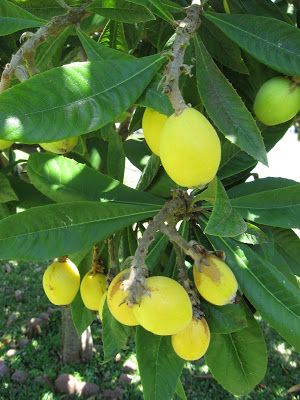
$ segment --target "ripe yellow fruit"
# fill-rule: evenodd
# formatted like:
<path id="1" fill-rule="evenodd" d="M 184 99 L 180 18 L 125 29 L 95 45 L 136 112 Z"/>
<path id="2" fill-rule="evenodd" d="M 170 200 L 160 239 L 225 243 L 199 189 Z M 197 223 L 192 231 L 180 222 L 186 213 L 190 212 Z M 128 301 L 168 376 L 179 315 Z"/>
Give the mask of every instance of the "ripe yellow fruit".
<path id="1" fill-rule="evenodd" d="M 205 319 L 198 320 L 193 318 L 189 325 L 181 331 L 176 334 L 172 336 L 171 341 L 173 348 L 177 355 L 185 360 L 192 361 L 200 359 L 206 352 L 208 348 L 210 341 L 210 331 L 207 323 Z"/>
<path id="2" fill-rule="evenodd" d="M 232 303 L 235 298 L 238 287 L 237 281 L 233 273 L 226 263 L 214 255 L 210 255 L 206 257 L 209 264 L 208 266 L 201 262 L 201 271 L 200 273 L 195 265 L 193 269 L 194 281 L 199 292 L 204 299 L 213 304 L 221 306 L 227 304 Z"/>
<path id="3" fill-rule="evenodd" d="M 74 299 L 79 289 L 80 283 L 80 275 L 78 270 L 75 264 L 71 260 L 67 259 L 64 262 L 56 261 L 49 265 L 45 271 L 43 277 L 43 287 L 46 294 L 48 298 L 53 304 L 58 305 L 67 305 L 71 303 Z"/>
<path id="4" fill-rule="evenodd" d="M 288 121 L 298 113 L 300 109 L 300 87 L 296 84 L 288 79 L 283 77 L 274 77 L 263 84 L 257 93 L 254 104 L 254 111 L 258 119 L 266 125 L 271 126 L 279 124 Z"/>
<path id="5" fill-rule="evenodd" d="M 110 311 L 116 320 L 125 325 L 134 326 L 139 324 L 135 317 L 133 313 L 133 308 L 128 306 L 126 302 L 128 295 L 121 287 L 122 283 L 129 275 L 129 269 L 125 269 L 115 276 L 109 286 L 107 294 L 107 303 Z"/>
<path id="6" fill-rule="evenodd" d="M 90 270 L 84 277 L 81 283 L 80 288 L 81 297 L 84 304 L 86 308 L 96 311 L 100 310 L 99 309 L 100 301 L 106 289 L 106 278 L 104 274 L 98 273 L 94 273 Z"/>
<path id="7" fill-rule="evenodd" d="M 179 185 L 186 187 L 192 187 L 206 184 L 214 178 L 217 172 L 220 163 L 221 151 L 220 141 L 215 130 L 208 120 L 197 110 L 191 108 L 187 108 L 179 115 L 173 115 L 168 118 L 162 130 L 160 142 L 160 154 L 162 165 L 169 176 Z"/>
<path id="8" fill-rule="evenodd" d="M 78 137 L 72 137 L 53 142 L 46 143 L 42 143 L 38 144 L 45 150 L 56 154 L 64 154 L 69 152 L 77 145 L 78 141 Z"/>
<path id="9" fill-rule="evenodd" d="M 103 309 L 105 301 L 107 297 L 107 292 L 105 292 L 102 296 L 100 300 L 99 308 L 98 312 L 99 314 L 99 318 L 102 322 L 103 318 Z"/>
<path id="10" fill-rule="evenodd" d="M 0 140 L 0 151 L 6 150 L 7 149 L 12 146 L 12 145 L 14 142 L 1 139 Z"/>
<path id="11" fill-rule="evenodd" d="M 134 305 L 133 310 L 135 316 L 140 325 L 150 332 L 159 335 L 171 335 L 176 333 L 185 328 L 190 322 L 192 318 L 192 306 L 188 295 L 184 288 L 176 281 L 170 278 L 163 276 L 154 276 L 146 279 L 146 285 L 147 289 L 150 293 L 142 297 L 140 304 Z"/>
<path id="12" fill-rule="evenodd" d="M 168 117 L 150 108 L 146 108 L 146 109 L 143 115 L 142 123 L 142 127 L 144 135 L 146 142 L 153 153 L 159 156 L 159 145 L 161 133 L 163 127 Z"/>

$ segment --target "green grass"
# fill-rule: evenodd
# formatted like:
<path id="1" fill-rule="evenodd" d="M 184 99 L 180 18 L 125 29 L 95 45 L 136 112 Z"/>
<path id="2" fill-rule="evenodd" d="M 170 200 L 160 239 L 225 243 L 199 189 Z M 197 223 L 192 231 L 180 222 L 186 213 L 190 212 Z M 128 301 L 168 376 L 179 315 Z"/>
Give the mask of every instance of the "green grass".
<path id="1" fill-rule="evenodd" d="M 129 385 L 119 383 L 119 378 L 123 371 L 123 364 L 129 358 L 136 363 L 135 357 L 132 351 L 133 345 L 129 344 L 128 349 L 122 352 L 120 362 L 113 362 L 103 363 L 103 355 L 101 339 L 101 326 L 99 322 L 95 322 L 92 326 L 94 345 L 97 350 L 94 355 L 92 361 L 87 364 L 77 365 L 63 365 L 60 356 L 60 311 L 58 307 L 51 315 L 49 324 L 42 328 L 41 335 L 33 339 L 22 349 L 18 349 L 15 355 L 11 357 L 6 357 L 6 351 L 11 348 L 11 343 L 16 343 L 25 336 L 26 324 L 31 317 L 37 317 L 42 313 L 47 311 L 50 305 L 42 290 L 42 277 L 44 266 L 34 264 L 20 263 L 13 266 L 10 273 L 5 272 L 0 264 L 0 307 L 1 311 L 0 320 L 0 358 L 6 361 L 12 372 L 18 368 L 29 373 L 29 380 L 25 385 L 15 384 L 8 378 L 0 382 L 0 400 L 25 400 L 32 399 L 53 400 L 67 398 L 54 393 L 48 388 L 34 381 L 37 376 L 46 375 L 54 381 L 59 374 L 65 373 L 72 374 L 80 380 L 96 383 L 100 386 L 102 390 L 120 387 L 124 390 L 123 399 L 138 400 L 142 398 L 140 379 L 137 373 L 133 375 L 133 383 Z M 300 395 L 287 395 L 287 390 L 292 386 L 300 383 L 299 359 L 296 353 L 272 330 L 266 325 L 262 323 L 269 351 L 269 363 L 267 375 L 263 381 L 250 395 L 239 397 L 243 400 L 267 400 L 284 399 L 293 400 L 300 399 Z M 188 400 L 228 400 L 237 398 L 224 391 L 209 374 L 205 365 L 201 362 L 186 365 L 183 375 L 183 381 Z M 15 290 L 22 290 L 22 301 L 16 301 Z M 6 325 L 11 315 L 16 317 Z M 68 399 L 77 398 L 68 396 Z"/>

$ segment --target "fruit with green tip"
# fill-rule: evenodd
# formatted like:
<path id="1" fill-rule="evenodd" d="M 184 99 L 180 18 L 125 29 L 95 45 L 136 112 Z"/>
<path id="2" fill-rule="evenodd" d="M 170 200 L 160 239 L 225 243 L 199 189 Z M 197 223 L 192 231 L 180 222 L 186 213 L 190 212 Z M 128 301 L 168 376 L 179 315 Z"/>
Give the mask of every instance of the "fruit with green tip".
<path id="1" fill-rule="evenodd" d="M 268 126 L 271 126 L 283 123 L 293 118 L 300 111 L 300 88 L 297 83 L 283 77 L 275 77 L 263 83 L 256 96 L 253 108 L 256 116 L 261 122 Z"/>
<path id="2" fill-rule="evenodd" d="M 165 123 L 161 133 L 160 146 L 160 156 L 163 167 L 172 180 L 179 185 L 186 187 L 193 187 L 206 184 L 214 178 L 217 172 L 221 157 L 221 148 L 219 138 L 215 130 L 208 120 L 197 110 L 191 108 L 187 108 L 179 115 L 174 114 L 169 117 Z"/>
<path id="3" fill-rule="evenodd" d="M 76 266 L 70 259 L 66 258 L 63 262 L 59 260 L 54 262 L 48 266 L 44 273 L 43 278 L 43 287 L 46 294 L 48 298 L 53 304 L 58 305 L 67 305 L 71 303 L 74 299 L 79 289 L 80 283 L 80 275 L 78 270 Z"/>
<path id="4" fill-rule="evenodd" d="M 233 273 L 227 264 L 219 258 L 214 255 L 208 255 L 206 258 L 206 263 L 202 262 L 201 261 L 200 272 L 195 264 L 193 270 L 194 280 L 196 288 L 204 299 L 213 304 L 220 306 L 231 303 L 234 301 L 238 287 L 237 281 Z"/>
<path id="5" fill-rule="evenodd" d="M 98 311 L 99 309 L 101 299 L 106 289 L 106 277 L 104 274 L 90 271 L 83 277 L 80 287 L 80 292 L 82 300 L 86 308 L 94 311 Z"/>
<path id="6" fill-rule="evenodd" d="M 200 359 L 206 352 L 209 346 L 210 340 L 210 330 L 205 318 L 197 319 L 193 318 L 188 326 L 181 331 L 172 336 L 171 340 L 172 346 L 177 355 L 183 359 L 189 361 L 194 361 Z"/>
<path id="7" fill-rule="evenodd" d="M 78 137 L 72 137 L 53 142 L 46 143 L 42 143 L 38 144 L 45 150 L 56 154 L 64 154 L 69 152 L 77 145 L 78 141 Z"/>
<path id="8" fill-rule="evenodd" d="M 192 306 L 188 295 L 185 289 L 175 280 L 164 276 L 152 276 L 154 277 L 147 278 L 145 282 L 146 289 L 148 293 L 143 296 L 139 304 L 134 305 L 133 308 L 134 315 L 136 319 L 143 328 L 157 335 L 171 335 L 176 333 L 185 328 L 190 322 L 192 318 Z"/>
<path id="9" fill-rule="evenodd" d="M 164 125 L 168 117 L 167 116 L 156 111 L 150 108 L 146 108 L 146 109 L 143 115 L 142 123 L 142 127 L 144 134 L 145 140 L 149 147 L 153 153 L 159 156 L 159 147 L 161 132 Z"/>

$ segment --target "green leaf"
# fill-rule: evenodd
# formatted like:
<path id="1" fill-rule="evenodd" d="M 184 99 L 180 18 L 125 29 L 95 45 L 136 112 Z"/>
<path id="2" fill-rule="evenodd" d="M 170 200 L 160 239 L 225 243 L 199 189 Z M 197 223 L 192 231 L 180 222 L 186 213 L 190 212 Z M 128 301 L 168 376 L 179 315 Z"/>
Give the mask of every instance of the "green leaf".
<path id="1" fill-rule="evenodd" d="M 71 304 L 71 309 L 72 319 L 77 332 L 80 337 L 84 331 L 89 327 L 96 317 L 96 313 L 90 310 L 85 307 L 81 298 L 80 292 L 79 290 L 74 300 Z M 77 254 L 74 258 L 71 254 L 70 258 L 77 266 L 79 270 L 81 278 L 82 279 L 87 272 L 91 269 L 92 261 L 92 256 L 93 252 L 89 251 L 79 264 L 76 262 Z"/>
<path id="2" fill-rule="evenodd" d="M 177 383 L 176 390 L 176 395 L 182 400 L 188 400 L 182 383 L 180 378 Z"/>
<path id="3" fill-rule="evenodd" d="M 100 43 L 92 39 L 82 31 L 79 29 L 77 29 L 77 34 L 86 53 L 89 61 L 113 60 L 114 59 L 120 60 L 121 59 L 133 59 L 133 57 L 125 53 L 103 45 Z"/>
<path id="4" fill-rule="evenodd" d="M 257 384 L 262 380 L 266 372 L 267 366 L 267 350 L 263 335 L 258 324 L 248 310 L 247 322 L 249 323 L 247 327 L 239 331 L 227 334 L 212 334 L 210 344 L 205 359 L 210 370 L 216 380 L 228 391 L 236 395 L 245 395 L 252 391 Z"/>
<path id="5" fill-rule="evenodd" d="M 137 189 L 144 191 L 145 190 L 151 185 L 151 183 L 155 177 L 159 169 L 161 164 L 160 159 L 157 155 L 153 154 L 152 153 L 145 167 L 137 185 Z"/>
<path id="6" fill-rule="evenodd" d="M 255 245 L 265 243 L 269 241 L 268 236 L 258 227 L 257 226 L 250 223 L 247 223 L 247 230 L 243 233 L 233 238 L 235 240 L 244 243 Z"/>
<path id="7" fill-rule="evenodd" d="M 114 21 L 113 20 L 109 20 L 101 34 L 99 41 L 101 44 L 113 49 L 116 49 L 122 52 L 127 53 L 128 53 L 130 49 L 129 49 L 125 34 L 124 25 L 123 23 Z"/>
<path id="8" fill-rule="evenodd" d="M 41 193 L 30 183 L 18 177 L 14 176 L 9 176 L 9 180 L 11 185 L 19 200 L 18 203 L 18 207 L 25 209 L 29 208 L 49 204 L 53 202 Z"/>
<path id="9" fill-rule="evenodd" d="M 101 15 L 105 17 L 116 21 L 128 23 L 136 23 L 149 21 L 155 19 L 155 17 L 150 10 L 142 5 L 132 4 L 132 2 L 121 0 L 94 0 L 91 5 L 87 9 L 90 11 Z"/>
<path id="10" fill-rule="evenodd" d="M 177 356 L 172 347 L 170 337 L 168 336 L 161 336 L 155 335 L 145 330 L 141 327 L 137 327 L 136 336 L 136 351 L 140 375 L 143 387 L 144 400 L 172 400 L 175 392 L 177 383 L 182 371 L 184 362 L 182 359 Z"/>
<path id="11" fill-rule="evenodd" d="M 284 337 L 284 339 L 294 346 L 297 351 L 300 351 L 300 338 L 299 334 L 300 318 L 300 291 L 272 264 L 260 256 L 248 245 L 241 243 L 237 243 L 230 239 L 226 239 L 211 237 L 209 238 L 215 248 L 224 250 L 226 257 L 226 261 L 233 271 L 243 292 L 265 320 Z"/>
<path id="12" fill-rule="evenodd" d="M 72 253 L 84 247 L 90 246 L 106 238 L 113 233 L 132 224 L 141 220 L 153 217 L 159 210 L 160 206 L 140 205 L 135 205 L 123 203 L 104 203 L 81 201 L 82 202 L 65 203 L 36 207 L 8 217 L 0 221 L 0 249 L 1 259 L 14 259 L 41 260 Z"/>
<path id="13" fill-rule="evenodd" d="M 209 184 L 207 189 L 198 196 L 199 199 L 204 200 L 214 205 L 210 218 L 204 232 L 206 234 L 217 236 L 230 237 L 239 235 L 247 230 L 247 226 L 245 222 L 238 212 L 235 211 L 232 206 L 225 190 L 221 182 L 216 177 Z"/>
<path id="14" fill-rule="evenodd" d="M 1 0 L 0 9 L 0 36 L 5 36 L 24 29 L 35 27 L 39 27 L 45 24 L 47 21 L 40 19 L 7 0 Z"/>
<path id="15" fill-rule="evenodd" d="M 104 353 L 104 360 L 107 361 L 111 359 L 121 350 L 125 347 L 131 330 L 130 327 L 124 325 L 118 322 L 111 314 L 107 305 L 106 299 L 103 308 L 102 336 Z"/>
<path id="16" fill-rule="evenodd" d="M 171 191 L 174 189 L 178 189 L 179 187 L 167 174 L 163 168 L 164 167 L 161 167 L 158 172 L 157 174 L 151 183 L 150 187 L 147 190 L 147 192 L 153 194 L 151 195 L 158 196 L 164 198 L 170 198 L 171 196 Z"/>
<path id="17" fill-rule="evenodd" d="M 291 180 L 280 178 L 263 178 L 239 185 L 230 190 L 228 194 L 231 199 L 231 204 L 244 218 L 257 223 L 279 227 L 288 228 L 300 228 L 300 183 Z"/>
<path id="18" fill-rule="evenodd" d="M 163 57 L 155 55 L 138 59 L 127 60 L 86 62 L 74 63 L 53 69 L 34 76 L 23 82 L 0 94 L 0 124 L 1 138 L 13 141 L 19 141 L 25 143 L 35 143 L 59 140 L 66 137 L 76 136 L 93 131 L 113 121 L 119 115 L 128 109 L 142 93 L 164 61 Z M 51 82 L 51 91 L 49 91 L 49 82 Z"/>
<path id="19" fill-rule="evenodd" d="M 211 333 L 216 334 L 227 334 L 238 331 L 245 328 L 248 324 L 244 308 L 241 304 L 228 304 L 221 307 L 216 306 L 202 301 L 201 306 L 205 314 L 205 317 L 208 323 Z"/>
<path id="20" fill-rule="evenodd" d="M 159 88 L 159 81 L 156 77 L 146 89 L 142 95 L 137 101 L 136 103 L 141 106 L 150 108 L 154 109 L 162 114 L 171 115 L 174 111 L 169 99 L 167 95 L 163 94 Z M 161 76 L 158 77 L 161 79 Z"/>
<path id="21" fill-rule="evenodd" d="M 163 200 L 155 197 L 147 193 L 144 193 L 128 187 L 118 181 L 107 176 L 85 165 L 63 156 L 54 155 L 47 153 L 33 153 L 29 158 L 27 166 L 27 170 L 30 180 L 39 191 L 51 199 L 56 202 L 80 201 L 84 200 L 97 201 L 101 200 L 143 204 L 163 204 Z"/>
<path id="22" fill-rule="evenodd" d="M 300 43 L 300 34 L 299 29 L 285 22 L 272 18 L 250 15 L 230 15 L 207 12 L 205 17 L 219 27 L 226 35 L 243 49 L 264 64 L 267 65 L 275 70 L 291 76 L 300 76 L 300 55 L 299 51 Z"/>
<path id="23" fill-rule="evenodd" d="M 12 187 L 7 177 L 2 173 L 0 173 L 0 203 L 5 203 L 11 201 L 17 201 L 18 199 L 18 197 Z"/>
<path id="24" fill-rule="evenodd" d="M 168 22 L 173 23 L 174 19 L 170 11 L 171 8 L 174 12 L 182 10 L 181 9 L 181 7 L 175 4 L 175 3 L 168 0 L 127 0 L 129 1 L 136 4 L 142 5 L 146 7 L 150 10 L 156 15 L 165 20 Z"/>
<path id="25" fill-rule="evenodd" d="M 150 272 L 152 272 L 156 270 L 158 264 L 161 257 L 169 242 L 168 237 L 160 233 L 158 233 L 152 245 L 151 245 L 146 258 L 146 264 Z"/>
<path id="26" fill-rule="evenodd" d="M 107 172 L 109 176 L 119 181 L 119 182 L 123 182 L 125 165 L 125 154 L 122 140 L 120 136 L 114 127 L 109 125 L 101 129 L 101 135 L 104 140 L 108 142 L 107 159 Z"/>
<path id="27" fill-rule="evenodd" d="M 196 63 L 197 81 L 200 96 L 207 112 L 212 120 L 227 139 L 239 147 L 254 158 L 267 165 L 267 157 L 263 141 L 254 119 L 235 90 L 216 65 L 207 51 L 200 38 L 195 36 Z"/>

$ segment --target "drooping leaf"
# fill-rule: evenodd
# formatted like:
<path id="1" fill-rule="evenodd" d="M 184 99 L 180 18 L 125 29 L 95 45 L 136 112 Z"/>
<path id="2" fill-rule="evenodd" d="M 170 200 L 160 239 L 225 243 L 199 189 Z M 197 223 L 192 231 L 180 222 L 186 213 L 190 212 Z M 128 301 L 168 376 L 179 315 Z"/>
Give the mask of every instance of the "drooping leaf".
<path id="1" fill-rule="evenodd" d="M 177 356 L 172 347 L 170 337 L 168 336 L 161 336 L 155 335 L 145 330 L 141 327 L 137 327 L 136 336 L 136 350 L 139 369 L 143 387 L 144 400 L 170 400 L 172 399 L 176 389 L 178 380 L 181 374 L 184 362 L 182 359 Z"/>
<path id="2" fill-rule="evenodd" d="M 104 203 L 81 201 L 82 202 L 65 203 L 36 207 L 8 217 L 0 221 L 0 249 L 1 259 L 12 259 L 43 260 L 72 253 L 82 248 L 90 246 L 119 230 L 140 220 L 150 218 L 159 211 L 159 206 L 141 205 L 135 205 L 123 203 Z"/>
<path id="3" fill-rule="evenodd" d="M 265 243 L 269 241 L 268 237 L 260 228 L 253 224 L 249 223 L 247 223 L 247 230 L 243 233 L 233 238 L 235 240 L 244 243 L 255 245 Z"/>
<path id="4" fill-rule="evenodd" d="M 181 9 L 182 8 L 172 1 L 168 0 L 127 0 L 133 3 L 142 5 L 146 7 L 150 10 L 156 15 L 165 20 L 172 23 L 174 20 L 173 16 L 171 12 L 171 11 L 176 12 L 180 11 Z"/>
<path id="5" fill-rule="evenodd" d="M 205 17 L 219 27 L 226 35 L 243 49 L 261 62 L 277 71 L 284 73 L 290 76 L 300 76 L 300 56 L 299 52 L 300 42 L 300 34 L 299 29 L 287 23 L 274 18 L 250 15 L 230 15 L 207 12 Z"/>
<path id="6" fill-rule="evenodd" d="M 114 127 L 109 125 L 101 129 L 101 135 L 104 140 L 108 142 L 107 157 L 107 172 L 109 176 L 119 181 L 119 182 L 123 182 L 125 165 L 125 154 L 122 140 L 120 136 Z"/>
<path id="7" fill-rule="evenodd" d="M 92 4 L 88 8 L 89 11 L 99 14 L 109 19 L 121 22 L 130 23 L 136 23 L 149 21 L 155 19 L 155 18 L 151 11 L 147 8 L 142 5 L 134 4 L 134 2 L 127 1 L 123 0 L 93 0 Z"/>
<path id="8" fill-rule="evenodd" d="M 99 41 L 99 43 L 108 47 L 125 53 L 126 55 L 130 49 L 129 49 L 126 37 L 123 23 L 112 20 L 109 20 L 101 34 Z"/>
<path id="9" fill-rule="evenodd" d="M 51 199 L 56 202 L 79 201 L 85 200 L 96 201 L 104 200 L 105 201 L 113 201 L 130 203 L 151 204 L 163 204 L 163 200 L 142 192 L 129 188 L 118 181 L 98 172 L 91 168 L 66 157 L 45 153 L 33 153 L 28 160 L 27 170 L 30 180 L 39 191 Z"/>
<path id="10" fill-rule="evenodd" d="M 141 94 L 165 59 L 155 55 L 148 57 L 130 60 L 83 62 L 58 67 L 34 76 L 26 81 L 19 84 L 0 94 L 0 124 L 1 138 L 13 141 L 20 141 L 24 143 L 35 143 L 58 140 L 65 137 L 76 136 L 93 131 L 113 121 L 119 115 L 128 109 Z M 49 91 L 49 81 L 51 85 L 51 91 Z"/>
<path id="11" fill-rule="evenodd" d="M 196 63 L 197 81 L 198 87 L 201 99 L 209 116 L 226 138 L 232 142 L 254 158 L 267 165 L 267 156 L 261 134 L 252 116 L 235 90 L 216 65 L 207 51 L 199 36 L 195 36 L 195 46 L 197 65 Z"/>
<path id="12" fill-rule="evenodd" d="M 233 271 L 237 279 L 242 291 L 267 322 L 283 336 L 285 340 L 295 347 L 298 352 L 300 349 L 300 338 L 299 334 L 300 314 L 300 292 L 276 267 L 259 255 L 249 246 L 245 244 L 236 242 L 230 239 L 222 238 L 218 238 L 211 236 L 210 239 L 215 248 L 224 250 L 226 257 L 226 261 Z"/>
<path id="13" fill-rule="evenodd" d="M 155 78 L 149 85 L 144 92 L 141 97 L 137 100 L 137 104 L 144 107 L 148 107 L 154 109 L 162 114 L 171 115 L 174 111 L 169 99 L 166 94 L 163 94 L 159 88 L 159 80 Z"/>
<path id="14" fill-rule="evenodd" d="M 29 208 L 48 204 L 52 203 L 52 200 L 45 196 L 34 187 L 34 185 L 18 177 L 14 176 L 9 176 L 9 180 L 10 184 L 17 196 L 19 201 L 18 204 L 19 207 L 25 209 Z"/>
<path id="15" fill-rule="evenodd" d="M 104 353 L 104 360 L 107 361 L 111 359 L 121 350 L 125 347 L 130 333 L 131 328 L 118 322 L 111 314 L 107 305 L 106 299 L 103 308 L 102 336 Z"/>
<path id="16" fill-rule="evenodd" d="M 2 173 L 0 173 L 0 203 L 5 203 L 10 201 L 14 201 L 18 200 L 18 197 L 12 187 L 7 177 Z"/>
<path id="17" fill-rule="evenodd" d="M 247 319 L 244 308 L 241 304 L 228 304 L 221 307 L 215 306 L 211 304 L 207 303 L 202 303 L 200 308 L 204 310 L 206 320 L 207 320 L 211 333 L 216 334 L 227 334 L 238 331 L 248 326 Z"/>
<path id="18" fill-rule="evenodd" d="M 228 192 L 232 205 L 244 218 L 257 223 L 278 227 L 289 228 L 300 228 L 300 183 L 291 180 L 280 178 L 263 178 L 236 186 Z"/>
<path id="19" fill-rule="evenodd" d="M 1 0 L 0 7 L 0 36 L 4 36 L 25 29 L 35 27 L 39 27 L 45 24 L 47 22 L 44 20 L 39 18 L 18 6 L 9 1 L 5 0 Z"/>
<path id="20" fill-rule="evenodd" d="M 211 204 L 213 204 L 213 209 L 204 233 L 217 236 L 230 237 L 239 235 L 246 231 L 247 225 L 239 213 L 235 211 L 231 204 L 226 192 L 221 182 L 216 177 L 209 184 L 207 189 L 198 196 L 200 200 L 205 200 Z"/>
<path id="21" fill-rule="evenodd" d="M 227 334 L 212 334 L 209 347 L 205 357 L 207 364 L 215 379 L 228 391 L 236 395 L 245 395 L 252 391 L 257 384 L 262 380 L 266 372 L 267 364 L 267 351 L 265 341 L 262 333 L 258 324 L 248 310 L 247 315 L 247 327 L 241 330 Z"/>
<path id="22" fill-rule="evenodd" d="M 155 177 L 159 169 L 161 164 L 160 159 L 157 155 L 153 154 L 152 154 L 149 159 L 145 167 L 137 185 L 137 189 L 142 190 L 142 191 L 147 189 L 148 188 Z"/>
<path id="23" fill-rule="evenodd" d="M 176 395 L 182 400 L 187 400 L 187 398 L 183 385 L 181 381 L 181 379 L 179 379 L 176 387 Z"/>

